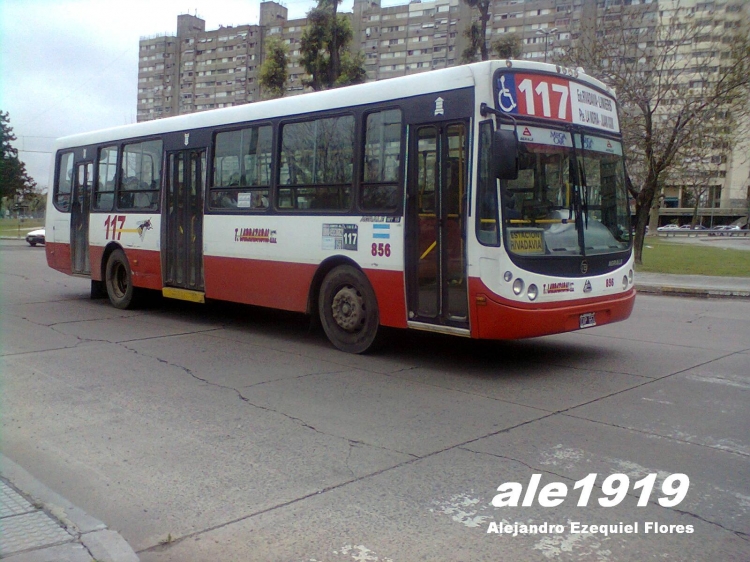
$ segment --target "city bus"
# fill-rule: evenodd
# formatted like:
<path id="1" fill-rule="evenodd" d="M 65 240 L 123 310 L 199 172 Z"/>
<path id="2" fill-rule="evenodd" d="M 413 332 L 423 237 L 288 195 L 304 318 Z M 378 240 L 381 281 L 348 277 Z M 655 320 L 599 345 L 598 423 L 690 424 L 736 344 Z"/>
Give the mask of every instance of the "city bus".
<path id="1" fill-rule="evenodd" d="M 632 243 L 619 120 L 614 91 L 581 71 L 543 63 L 510 60 L 484 62 L 320 92 L 183 115 L 62 138 L 56 142 L 46 221 L 48 265 L 67 274 L 90 278 L 92 296 L 106 294 L 114 307 L 129 309 L 147 289 L 190 302 L 219 300 L 305 313 L 318 318 L 327 337 L 340 350 L 359 354 L 374 347 L 385 327 L 420 330 L 481 339 L 518 339 L 591 328 L 629 318 L 634 302 Z"/>

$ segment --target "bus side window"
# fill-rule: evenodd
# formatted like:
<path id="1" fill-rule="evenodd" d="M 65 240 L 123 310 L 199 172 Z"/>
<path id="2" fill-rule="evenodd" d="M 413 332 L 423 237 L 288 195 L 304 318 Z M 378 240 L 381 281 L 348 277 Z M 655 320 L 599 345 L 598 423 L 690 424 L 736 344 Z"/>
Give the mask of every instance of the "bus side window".
<path id="1" fill-rule="evenodd" d="M 70 201 L 73 177 L 73 168 L 74 152 L 64 153 L 60 156 L 57 181 L 55 184 L 54 203 L 58 210 L 65 212 L 70 211 Z"/>
<path id="2" fill-rule="evenodd" d="M 115 181 L 117 170 L 118 146 L 109 146 L 99 150 L 97 182 L 95 186 L 94 209 L 105 211 L 112 210 L 114 201 Z"/>
<path id="3" fill-rule="evenodd" d="M 270 169 L 272 142 L 272 127 L 267 125 L 217 133 L 215 140 L 214 163 L 214 173 L 209 192 L 209 206 L 213 209 L 235 209 L 239 210 L 264 209 L 268 207 L 268 186 L 270 186 Z"/>
<path id="4" fill-rule="evenodd" d="M 350 210 L 352 200 L 353 158 L 355 139 L 355 121 L 352 115 L 338 116 L 285 124 L 281 130 L 282 145 L 279 182 L 278 199 L 277 203 L 280 208 L 294 209 L 343 210 Z"/>
<path id="5" fill-rule="evenodd" d="M 399 108 L 382 111 L 366 115 L 366 125 L 363 174 L 363 180 L 361 186 L 361 207 L 367 211 L 395 211 L 398 207 L 399 181 L 401 153 L 402 115 Z"/>
<path id="6" fill-rule="evenodd" d="M 158 206 L 158 197 L 161 180 L 162 140 L 154 140 L 124 145 L 117 199 L 117 210 L 155 210 Z"/>

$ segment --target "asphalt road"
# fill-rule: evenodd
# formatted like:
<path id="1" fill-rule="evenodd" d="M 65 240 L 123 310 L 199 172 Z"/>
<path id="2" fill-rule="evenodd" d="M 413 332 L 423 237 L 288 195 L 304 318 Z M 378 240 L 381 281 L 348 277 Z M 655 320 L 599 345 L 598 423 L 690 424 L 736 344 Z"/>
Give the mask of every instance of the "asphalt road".
<path id="1" fill-rule="evenodd" d="M 64 276 L 46 268 L 43 248 L 0 241 L 2 451 L 51 488 L 123 534 L 144 562 L 197 561 L 373 562 L 545 560 L 750 560 L 750 301 L 639 296 L 633 317 L 625 323 L 523 342 L 480 342 L 414 333 L 395 332 L 388 347 L 374 356 L 351 356 L 336 351 L 302 316 L 224 304 L 194 305 L 163 300 L 138 311 L 118 311 L 102 300 L 88 300 L 88 281 Z M 525 494 L 534 474 L 541 475 L 539 489 L 556 482 L 567 485 L 567 496 L 556 507 L 542 507 L 538 495 L 529 494 L 529 506 L 492 506 L 499 485 L 517 481 Z M 674 473 L 689 477 L 688 493 L 677 505 L 664 507 L 658 500 L 682 481 Z M 509 535 L 504 525 L 543 525 L 562 525 L 561 532 Z M 621 484 L 624 476 L 628 477 L 627 495 L 607 508 L 598 503 Z M 593 472 L 598 475 L 585 505 L 575 484 Z M 611 524 L 622 532 L 582 533 L 574 524 Z M 551 486 L 544 495 L 550 502 L 563 487 Z M 646 489 L 654 473 L 653 491 Z"/>

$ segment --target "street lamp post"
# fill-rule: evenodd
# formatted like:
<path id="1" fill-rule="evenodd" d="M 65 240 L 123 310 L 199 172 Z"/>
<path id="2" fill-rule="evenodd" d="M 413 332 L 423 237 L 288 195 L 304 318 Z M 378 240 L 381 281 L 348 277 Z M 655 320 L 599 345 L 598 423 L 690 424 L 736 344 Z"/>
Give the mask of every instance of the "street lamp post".
<path id="1" fill-rule="evenodd" d="M 556 27 L 551 29 L 536 29 L 536 33 L 544 36 L 545 51 L 544 54 L 544 62 L 547 63 L 548 43 L 549 35 L 557 32 L 558 30 Z"/>

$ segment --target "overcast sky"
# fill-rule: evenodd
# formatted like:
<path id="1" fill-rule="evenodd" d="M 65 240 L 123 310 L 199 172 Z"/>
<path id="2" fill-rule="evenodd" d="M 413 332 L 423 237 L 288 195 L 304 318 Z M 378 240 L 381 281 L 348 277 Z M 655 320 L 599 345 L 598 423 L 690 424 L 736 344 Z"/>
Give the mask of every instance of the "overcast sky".
<path id="1" fill-rule="evenodd" d="M 30 174 L 40 186 L 48 186 L 51 144 L 56 137 L 136 122 L 137 102 L 138 46 L 141 37 L 176 32 L 177 15 L 187 13 L 196 14 L 206 20 L 207 31 L 229 25 L 258 24 L 260 0 L 127 0 L 123 2 L 108 0 L 0 0 L 0 110 L 10 113 L 10 124 L 18 139 L 15 145 Z M 315 0 L 288 0 L 281 3 L 288 8 L 290 19 L 304 17 Z M 343 0 L 340 11 L 351 11 L 353 0 Z M 384 5 L 404 4 L 408 0 L 389 0 Z"/>

